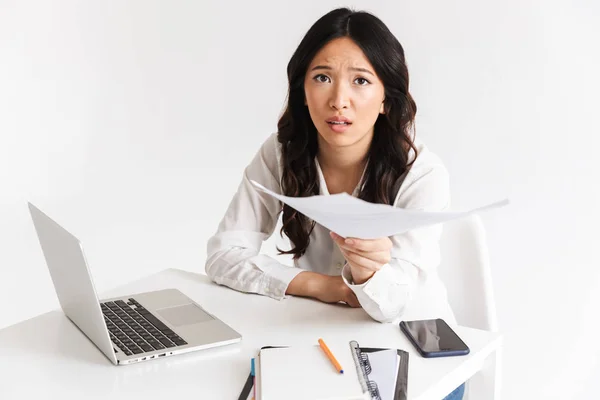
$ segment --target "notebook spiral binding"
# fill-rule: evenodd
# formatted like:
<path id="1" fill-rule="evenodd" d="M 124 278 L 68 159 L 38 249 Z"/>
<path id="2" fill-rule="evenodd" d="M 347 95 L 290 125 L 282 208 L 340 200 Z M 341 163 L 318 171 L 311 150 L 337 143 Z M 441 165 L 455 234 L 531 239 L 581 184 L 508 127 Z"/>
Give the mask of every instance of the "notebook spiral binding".
<path id="1" fill-rule="evenodd" d="M 371 373 L 372 369 L 369 359 L 368 354 L 362 352 L 357 342 L 355 341 L 350 341 L 350 346 L 360 382 L 364 393 L 368 392 L 372 400 L 381 400 L 381 399 L 377 383 L 368 379 L 368 375 Z"/>

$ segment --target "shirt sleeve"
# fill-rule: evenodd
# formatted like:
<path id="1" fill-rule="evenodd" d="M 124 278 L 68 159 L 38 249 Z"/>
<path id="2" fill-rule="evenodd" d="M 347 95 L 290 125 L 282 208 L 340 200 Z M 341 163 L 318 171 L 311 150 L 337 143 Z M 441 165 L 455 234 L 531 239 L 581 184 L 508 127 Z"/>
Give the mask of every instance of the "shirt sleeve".
<path id="1" fill-rule="evenodd" d="M 386 264 L 367 281 L 362 284 L 353 284 L 349 264 L 342 269 L 342 276 L 346 284 L 352 289 L 364 310 L 374 319 L 381 322 L 390 322 L 400 318 L 409 303 L 416 284 L 420 281 L 425 280 L 429 272 L 438 266 L 440 259 L 440 239 L 442 231 L 442 224 L 437 224 L 411 230 L 405 233 L 390 237 L 393 244 L 390 263 Z M 448 209 L 450 201 L 449 176 L 447 171 L 443 164 L 437 164 L 423 173 L 415 175 L 401 187 L 395 202 L 396 207 L 426 211 L 442 211 Z"/>
<path id="2" fill-rule="evenodd" d="M 206 273 L 215 283 L 227 286 L 238 291 L 262 294 L 277 299 L 282 299 L 291 280 L 301 271 L 297 268 L 285 265 L 271 257 L 260 253 L 261 245 L 274 231 L 282 206 L 278 200 L 255 189 L 251 182 L 253 180 L 277 193 L 282 193 L 278 177 L 280 165 L 277 149 L 278 144 L 276 135 L 272 135 L 262 146 L 244 172 L 242 180 L 221 221 L 216 232 L 207 242 L 207 260 L 205 266 Z"/>

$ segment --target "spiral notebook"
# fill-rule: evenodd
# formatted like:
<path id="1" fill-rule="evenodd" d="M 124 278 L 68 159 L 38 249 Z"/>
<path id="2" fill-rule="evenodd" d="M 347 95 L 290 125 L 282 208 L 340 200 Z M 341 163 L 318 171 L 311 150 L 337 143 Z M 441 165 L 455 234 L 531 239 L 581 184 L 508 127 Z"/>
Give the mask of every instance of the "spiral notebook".
<path id="1" fill-rule="evenodd" d="M 407 400 L 408 396 L 408 375 L 409 353 L 403 350 L 396 349 L 360 347 L 361 354 L 369 354 L 369 363 L 372 369 L 369 379 L 382 385 L 379 389 L 379 393 L 382 400 Z M 386 370 L 388 362 L 385 358 L 384 354 L 389 352 L 396 353 L 396 375 L 394 381 L 394 386 L 390 386 L 392 382 L 388 374 L 390 371 Z M 394 395 L 389 395 L 391 391 Z"/>
<path id="2" fill-rule="evenodd" d="M 406 400 L 406 384 L 408 361 L 408 354 L 400 350 L 375 348 L 361 349 L 356 340 L 348 343 L 329 344 L 330 349 L 344 369 L 343 375 L 336 371 L 319 346 L 271 347 L 263 348 L 256 359 L 256 387 L 253 391 L 256 395 L 256 400 L 300 399 L 305 400 Z"/>

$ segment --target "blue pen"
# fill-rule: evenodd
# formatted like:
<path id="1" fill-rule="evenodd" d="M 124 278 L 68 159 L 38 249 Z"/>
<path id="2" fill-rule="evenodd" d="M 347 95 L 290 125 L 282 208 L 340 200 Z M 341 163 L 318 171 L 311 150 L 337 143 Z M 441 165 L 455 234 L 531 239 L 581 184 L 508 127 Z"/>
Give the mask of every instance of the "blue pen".
<path id="1" fill-rule="evenodd" d="M 251 360 L 251 374 L 253 378 L 253 395 L 252 400 L 255 400 L 256 398 L 256 387 L 255 368 L 255 360 L 253 357 Z"/>

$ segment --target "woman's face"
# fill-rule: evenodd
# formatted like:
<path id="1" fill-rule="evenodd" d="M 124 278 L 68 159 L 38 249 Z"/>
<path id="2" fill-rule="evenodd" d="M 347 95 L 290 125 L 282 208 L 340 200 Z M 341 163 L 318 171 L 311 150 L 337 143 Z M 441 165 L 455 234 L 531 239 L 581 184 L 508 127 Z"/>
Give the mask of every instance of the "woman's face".
<path id="1" fill-rule="evenodd" d="M 320 142 L 325 141 L 330 147 L 337 148 L 355 146 L 365 147 L 369 145 L 373 136 L 374 126 L 379 114 L 384 112 L 384 85 L 376 75 L 372 66 L 360 48 L 350 38 L 339 38 L 331 41 L 317 53 L 308 68 L 304 83 L 305 97 L 311 118 L 320 136 Z"/>

